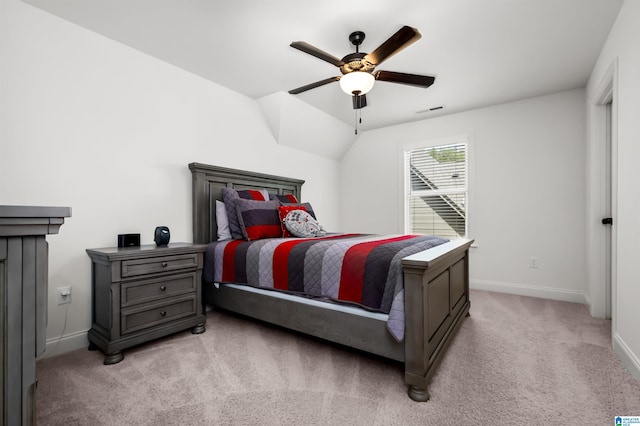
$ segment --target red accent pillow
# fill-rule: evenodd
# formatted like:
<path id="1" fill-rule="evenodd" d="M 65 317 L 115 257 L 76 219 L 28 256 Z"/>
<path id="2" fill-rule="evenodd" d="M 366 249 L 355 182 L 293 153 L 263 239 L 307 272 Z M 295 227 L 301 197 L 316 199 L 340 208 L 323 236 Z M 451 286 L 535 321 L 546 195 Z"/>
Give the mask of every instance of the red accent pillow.
<path id="1" fill-rule="evenodd" d="M 282 238 L 289 238 L 293 236 L 286 227 L 284 223 L 285 218 L 288 213 L 294 210 L 298 210 L 307 211 L 305 206 L 301 205 L 297 205 L 295 206 L 279 206 L 278 209 L 279 216 L 282 233 Z"/>

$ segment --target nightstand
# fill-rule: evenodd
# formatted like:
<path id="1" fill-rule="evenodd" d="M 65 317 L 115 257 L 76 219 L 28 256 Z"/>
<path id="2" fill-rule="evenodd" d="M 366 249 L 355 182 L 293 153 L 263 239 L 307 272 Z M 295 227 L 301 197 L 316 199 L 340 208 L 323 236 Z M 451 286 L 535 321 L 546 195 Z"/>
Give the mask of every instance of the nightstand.
<path id="1" fill-rule="evenodd" d="M 123 350 L 132 346 L 190 328 L 193 334 L 204 333 L 206 320 L 202 302 L 201 281 L 205 244 L 172 243 L 167 246 L 144 245 L 137 247 L 86 249 L 92 261 L 92 327 L 89 331 L 90 350 L 100 349 L 105 353 L 104 364 L 114 364 L 124 360 Z"/>

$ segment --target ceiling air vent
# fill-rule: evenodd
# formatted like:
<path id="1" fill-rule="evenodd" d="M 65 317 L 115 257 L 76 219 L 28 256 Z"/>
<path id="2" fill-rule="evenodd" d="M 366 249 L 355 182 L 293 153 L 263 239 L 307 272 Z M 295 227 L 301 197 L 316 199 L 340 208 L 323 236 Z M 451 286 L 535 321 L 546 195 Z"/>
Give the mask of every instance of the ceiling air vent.
<path id="1" fill-rule="evenodd" d="M 416 110 L 416 114 L 420 114 L 425 113 L 437 111 L 441 110 L 445 108 L 444 105 L 440 105 L 440 106 L 431 107 L 429 108 L 417 111 Z"/>

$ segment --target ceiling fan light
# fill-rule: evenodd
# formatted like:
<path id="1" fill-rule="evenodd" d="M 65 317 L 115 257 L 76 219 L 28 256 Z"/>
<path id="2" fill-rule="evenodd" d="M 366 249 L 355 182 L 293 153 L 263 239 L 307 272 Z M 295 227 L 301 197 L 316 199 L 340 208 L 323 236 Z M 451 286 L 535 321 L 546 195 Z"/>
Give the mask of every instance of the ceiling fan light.
<path id="1" fill-rule="evenodd" d="M 341 77 L 340 82 L 341 89 L 348 95 L 355 95 L 353 94 L 363 95 L 370 91 L 374 85 L 375 79 L 373 75 L 367 72 L 355 71 L 344 75 Z"/>

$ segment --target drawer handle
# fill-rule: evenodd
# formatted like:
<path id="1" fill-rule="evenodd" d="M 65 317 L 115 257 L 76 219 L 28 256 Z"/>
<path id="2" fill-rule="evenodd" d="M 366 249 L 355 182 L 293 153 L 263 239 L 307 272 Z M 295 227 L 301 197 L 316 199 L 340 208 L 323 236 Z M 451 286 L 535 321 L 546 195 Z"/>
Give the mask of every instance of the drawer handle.
<path id="1" fill-rule="evenodd" d="M 162 317 L 166 316 L 166 311 L 161 311 L 160 314 Z"/>
<path id="2" fill-rule="evenodd" d="M 167 267 L 168 265 L 168 263 L 166 262 L 162 262 L 161 266 L 163 267 Z"/>
<path id="3" fill-rule="evenodd" d="M 166 286 L 162 285 L 164 286 L 160 286 L 160 291 L 165 291 L 166 290 Z"/>

